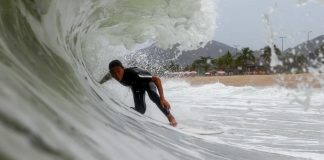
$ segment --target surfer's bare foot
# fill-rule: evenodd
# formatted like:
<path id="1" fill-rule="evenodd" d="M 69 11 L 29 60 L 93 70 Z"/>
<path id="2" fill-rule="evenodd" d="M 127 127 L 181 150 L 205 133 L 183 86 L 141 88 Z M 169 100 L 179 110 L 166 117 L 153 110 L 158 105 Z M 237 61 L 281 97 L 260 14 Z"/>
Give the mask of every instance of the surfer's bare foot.
<path id="1" fill-rule="evenodd" d="M 177 123 L 175 119 L 171 113 L 167 116 L 167 117 L 171 126 L 176 127 L 177 125 Z"/>

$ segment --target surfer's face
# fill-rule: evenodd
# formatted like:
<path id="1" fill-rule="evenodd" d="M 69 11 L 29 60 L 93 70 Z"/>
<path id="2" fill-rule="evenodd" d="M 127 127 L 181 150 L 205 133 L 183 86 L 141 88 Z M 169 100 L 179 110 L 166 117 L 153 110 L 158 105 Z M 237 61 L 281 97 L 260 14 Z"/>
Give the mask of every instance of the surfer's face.
<path id="1" fill-rule="evenodd" d="M 123 77 L 124 73 L 124 69 L 122 67 L 118 66 L 114 67 L 111 71 L 111 74 L 113 78 L 114 78 L 118 81 L 121 81 Z"/>

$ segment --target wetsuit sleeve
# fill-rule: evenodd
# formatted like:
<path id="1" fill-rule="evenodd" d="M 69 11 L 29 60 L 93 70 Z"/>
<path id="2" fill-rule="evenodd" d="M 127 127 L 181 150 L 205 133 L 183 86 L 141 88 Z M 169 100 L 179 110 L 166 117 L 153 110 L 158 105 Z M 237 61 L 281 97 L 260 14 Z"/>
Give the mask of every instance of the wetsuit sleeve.
<path id="1" fill-rule="evenodd" d="M 102 84 L 111 79 L 112 77 L 110 73 L 106 74 L 99 82 L 101 84 Z"/>

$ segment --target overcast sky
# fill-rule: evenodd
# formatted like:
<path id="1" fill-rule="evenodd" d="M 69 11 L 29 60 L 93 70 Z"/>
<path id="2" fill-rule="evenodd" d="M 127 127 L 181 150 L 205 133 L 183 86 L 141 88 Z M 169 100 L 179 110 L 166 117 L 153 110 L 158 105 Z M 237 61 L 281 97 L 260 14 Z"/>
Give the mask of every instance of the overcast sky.
<path id="1" fill-rule="evenodd" d="M 281 49 L 281 41 L 279 37 L 283 36 L 287 37 L 284 42 L 284 48 L 291 47 L 296 45 L 306 40 L 307 40 L 307 32 L 312 31 L 309 38 L 314 38 L 317 36 L 324 34 L 324 3 L 320 4 L 315 1 L 310 2 L 304 5 L 298 5 L 297 0 L 218 0 L 217 5 L 218 19 L 217 17 L 218 28 L 214 39 L 232 46 L 237 45 L 241 47 L 250 47 L 255 50 L 262 48 L 266 45 L 265 41 L 267 36 L 268 30 L 264 21 L 263 15 L 269 12 L 270 7 L 274 8 L 274 12 L 271 15 L 272 26 L 274 31 L 274 41 Z"/>

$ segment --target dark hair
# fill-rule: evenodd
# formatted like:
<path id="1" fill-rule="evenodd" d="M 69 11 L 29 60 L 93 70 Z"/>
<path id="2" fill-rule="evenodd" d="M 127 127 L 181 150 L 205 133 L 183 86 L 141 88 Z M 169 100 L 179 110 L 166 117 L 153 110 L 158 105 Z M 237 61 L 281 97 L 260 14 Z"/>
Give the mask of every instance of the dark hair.
<path id="1" fill-rule="evenodd" d="M 109 66 L 109 70 L 110 72 L 113 68 L 118 66 L 124 68 L 124 67 L 120 61 L 118 60 L 114 60 L 110 62 Z"/>

